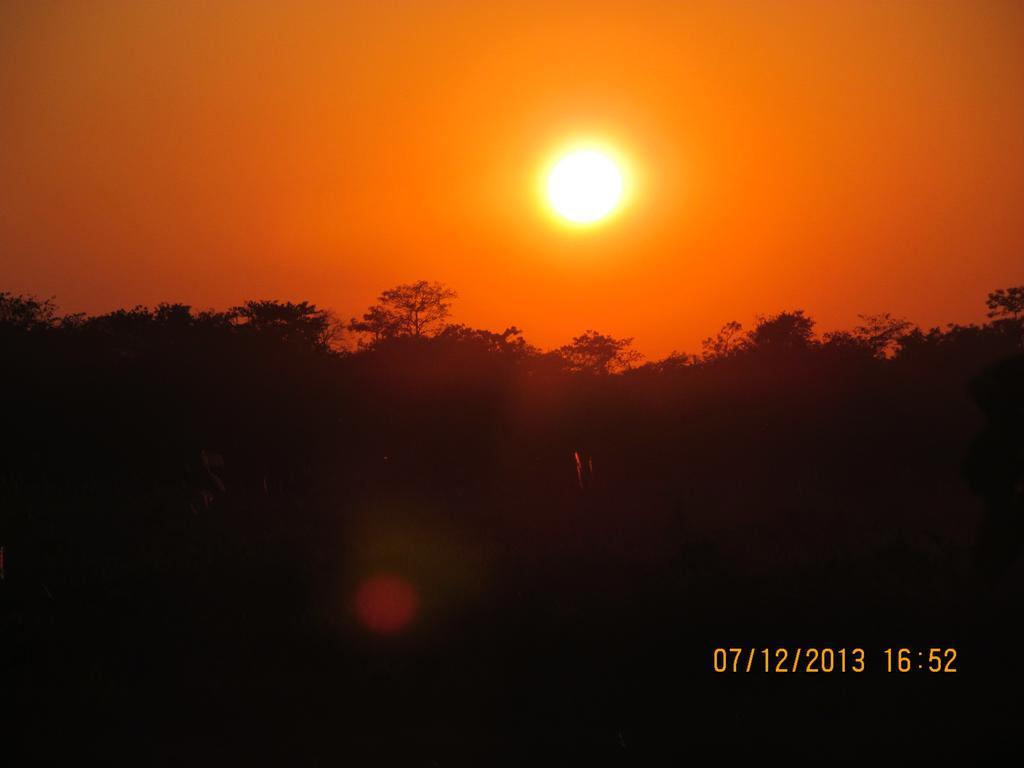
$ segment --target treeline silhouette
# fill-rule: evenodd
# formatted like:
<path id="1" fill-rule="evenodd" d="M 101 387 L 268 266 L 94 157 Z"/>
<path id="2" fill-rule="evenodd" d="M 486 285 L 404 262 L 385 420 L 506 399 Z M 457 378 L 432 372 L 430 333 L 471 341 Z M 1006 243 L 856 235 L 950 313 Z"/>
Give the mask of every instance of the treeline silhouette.
<path id="1" fill-rule="evenodd" d="M 4 695 L 22 714 L 14 723 L 25 748 L 39 755 L 94 752 L 136 763 L 314 762 L 372 747 L 383 762 L 412 758 L 427 766 L 456 752 L 595 746 L 612 756 L 712 742 L 742 748 L 730 735 L 740 727 L 758 744 L 791 744 L 793 706 L 815 726 L 800 748 L 820 757 L 852 749 L 848 728 L 857 722 L 861 738 L 906 747 L 906 733 L 886 728 L 894 712 L 951 729 L 945 749 L 973 749 L 978 736 L 1009 724 L 1015 710 L 981 688 L 980 675 L 928 686 L 822 681 L 798 690 L 773 681 L 724 680 L 709 673 L 714 645 L 889 645 L 959 643 L 973 669 L 1018 676 L 1021 662 L 997 655 L 998 643 L 1021 639 L 1007 622 L 1021 596 L 1018 559 L 1024 521 L 1024 288 L 1001 289 L 988 296 L 989 323 L 923 330 L 889 314 L 863 316 L 852 330 L 815 335 L 814 320 L 799 309 L 756 318 L 749 330 L 734 321 L 704 341 L 701 351 L 644 363 L 628 340 L 586 330 L 561 348 L 542 352 L 513 327 L 497 333 L 450 322 L 454 290 L 422 280 L 385 291 L 365 314 L 347 323 L 307 302 L 251 301 L 222 312 L 166 303 L 94 316 L 61 315 L 52 300 L 0 293 L 3 435 L 0 445 L 0 533 Z M 353 605 L 362 584 L 382 573 L 405 581 L 416 596 L 415 618 L 397 634 L 374 635 Z"/>

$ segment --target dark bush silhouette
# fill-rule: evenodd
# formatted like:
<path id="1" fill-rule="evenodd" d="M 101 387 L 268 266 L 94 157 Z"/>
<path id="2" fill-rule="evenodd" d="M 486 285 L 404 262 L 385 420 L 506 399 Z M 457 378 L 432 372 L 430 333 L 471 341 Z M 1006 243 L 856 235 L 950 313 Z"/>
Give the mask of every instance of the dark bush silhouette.
<path id="1" fill-rule="evenodd" d="M 56 314 L 57 308 L 52 299 L 41 300 L 33 296 L 20 295 L 16 296 L 7 292 L 0 292 L 0 328 L 23 331 L 44 329 L 52 327 L 57 321 Z"/>
<path id="2" fill-rule="evenodd" d="M 643 356 L 631 349 L 632 339 L 617 339 L 589 329 L 580 336 L 573 338 L 572 343 L 564 346 L 557 350 L 556 354 L 564 360 L 568 369 L 574 373 L 607 374 L 624 371 L 634 366 Z"/>
<path id="3" fill-rule="evenodd" d="M 775 353 L 788 352 L 807 349 L 814 344 L 813 320 L 804 315 L 803 309 L 790 312 L 782 312 L 769 317 L 759 317 L 755 327 L 748 335 L 747 343 L 751 349 Z"/>

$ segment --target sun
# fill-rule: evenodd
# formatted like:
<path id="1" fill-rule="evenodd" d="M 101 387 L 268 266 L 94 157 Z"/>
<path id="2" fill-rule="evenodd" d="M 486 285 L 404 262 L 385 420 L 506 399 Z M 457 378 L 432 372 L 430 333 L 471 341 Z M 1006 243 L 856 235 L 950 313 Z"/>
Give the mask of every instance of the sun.
<path id="1" fill-rule="evenodd" d="M 565 220 L 575 224 L 589 224 L 598 222 L 613 213 L 621 204 L 625 188 L 623 172 L 609 153 L 594 148 L 581 148 L 568 152 L 557 159 L 548 173 L 546 181 L 546 192 L 548 201 L 554 211 Z"/>

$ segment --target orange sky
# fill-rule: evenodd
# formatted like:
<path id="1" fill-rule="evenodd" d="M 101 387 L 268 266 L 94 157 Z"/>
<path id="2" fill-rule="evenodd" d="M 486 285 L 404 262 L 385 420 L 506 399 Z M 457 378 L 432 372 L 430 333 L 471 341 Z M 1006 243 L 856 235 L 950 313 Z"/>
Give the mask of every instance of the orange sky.
<path id="1" fill-rule="evenodd" d="M 447 282 L 461 293 L 454 319 L 496 330 L 517 323 L 534 343 L 551 347 L 588 328 L 631 337 L 648 356 L 699 349 L 699 341 L 726 321 L 800 306 L 824 329 L 854 325 L 857 312 L 893 311 L 923 324 L 981 320 L 988 290 L 1024 282 L 1024 2 L 969 1 L 633 2 L 279 1 L 4 0 L 0 5 L 0 289 L 56 296 L 64 310 L 94 312 L 167 300 L 221 308 L 248 298 L 308 299 L 347 316 L 359 313 L 385 287 L 422 278 Z M 602 227 L 578 231 L 555 225 L 536 202 L 536 177 L 553 150 L 578 137 L 601 137 L 629 157 L 637 178 L 631 207 Z"/>

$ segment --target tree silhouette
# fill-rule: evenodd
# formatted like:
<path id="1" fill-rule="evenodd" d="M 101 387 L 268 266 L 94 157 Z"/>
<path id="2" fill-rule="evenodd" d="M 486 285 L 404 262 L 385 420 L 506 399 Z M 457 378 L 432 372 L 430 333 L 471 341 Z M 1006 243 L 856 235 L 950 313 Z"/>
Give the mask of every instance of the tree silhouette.
<path id="1" fill-rule="evenodd" d="M 370 307 L 360 320 L 353 319 L 348 326 L 350 330 L 369 336 L 371 345 L 385 339 L 404 336 L 419 337 L 435 335 L 444 329 L 446 320 L 450 313 L 450 301 L 457 297 L 457 293 L 440 282 L 430 282 L 422 280 L 413 283 L 400 285 L 382 292 L 378 298 L 378 303 Z"/>
<path id="2" fill-rule="evenodd" d="M 178 303 L 160 303 L 153 312 L 153 318 L 160 325 L 179 326 L 183 327 L 191 325 L 194 319 L 190 306 Z"/>
<path id="3" fill-rule="evenodd" d="M 730 321 L 723 326 L 714 337 L 706 337 L 702 343 L 703 353 L 702 357 L 706 361 L 725 358 L 740 350 L 743 346 L 743 340 L 740 334 L 743 326 L 737 321 Z"/>
<path id="4" fill-rule="evenodd" d="M 756 327 L 747 334 L 747 341 L 755 349 L 774 352 L 783 351 L 794 351 L 809 348 L 813 343 L 813 332 L 814 320 L 804 314 L 803 309 L 793 311 L 785 311 L 769 316 L 758 316 Z"/>
<path id="5" fill-rule="evenodd" d="M 688 367 L 697 365 L 701 362 L 702 358 L 685 352 L 681 352 L 674 350 L 663 359 L 646 363 L 637 370 L 649 371 L 658 374 L 663 374 L 684 369 Z"/>
<path id="6" fill-rule="evenodd" d="M 855 340 L 877 357 L 885 357 L 891 354 L 898 345 L 901 338 L 909 332 L 913 324 L 901 318 L 895 318 L 889 313 L 867 315 L 858 315 L 863 324 L 855 327 L 852 335 Z"/>
<path id="7" fill-rule="evenodd" d="M 501 333 L 496 333 L 480 329 L 471 328 L 462 324 L 450 324 L 437 334 L 437 339 L 441 341 L 453 341 L 458 343 L 474 345 L 489 352 L 497 353 L 521 357 L 531 354 L 536 354 L 540 351 L 528 344 L 522 336 L 522 331 L 514 326 L 507 328 Z"/>
<path id="8" fill-rule="evenodd" d="M 0 292 L 0 326 L 5 326 L 21 330 L 29 330 L 52 327 L 57 323 L 56 315 L 57 307 L 52 299 L 41 300 L 33 296 L 20 295 L 16 296 L 8 292 Z"/>
<path id="9" fill-rule="evenodd" d="M 986 315 L 990 318 L 1007 321 L 1015 328 L 1018 338 L 1018 346 L 1024 350 L 1024 286 L 1016 286 L 1011 288 L 998 289 L 988 294 L 986 303 L 989 311 Z"/>
<path id="10" fill-rule="evenodd" d="M 305 301 L 297 303 L 262 300 L 246 302 L 229 310 L 229 318 L 239 327 L 262 337 L 313 349 L 326 349 L 331 341 L 333 316 L 328 310 L 320 310 L 316 306 Z"/>
<path id="11" fill-rule="evenodd" d="M 1024 286 L 1017 286 L 1012 288 L 998 289 L 988 294 L 986 304 L 989 309 L 988 318 L 1010 318 L 1016 322 L 1024 315 Z"/>
<path id="12" fill-rule="evenodd" d="M 610 374 L 630 368 L 642 359 L 642 354 L 630 348 L 634 339 L 630 338 L 617 339 L 592 330 L 587 330 L 581 335 L 573 338 L 572 343 L 557 349 L 557 353 L 565 362 L 570 371 L 597 374 Z"/>

